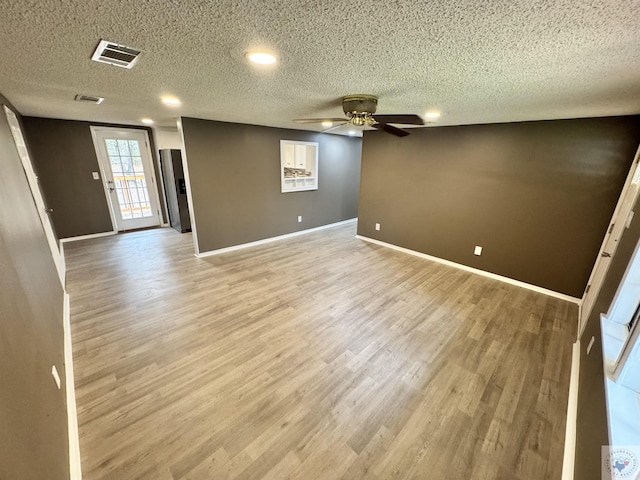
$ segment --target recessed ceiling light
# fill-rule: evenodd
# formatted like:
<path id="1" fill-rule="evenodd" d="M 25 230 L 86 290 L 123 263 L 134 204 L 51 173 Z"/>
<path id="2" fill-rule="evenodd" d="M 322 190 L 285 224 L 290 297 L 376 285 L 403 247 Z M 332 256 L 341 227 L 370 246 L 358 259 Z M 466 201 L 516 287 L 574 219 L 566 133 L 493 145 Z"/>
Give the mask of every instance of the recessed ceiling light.
<path id="1" fill-rule="evenodd" d="M 424 115 L 426 118 L 434 120 L 439 118 L 441 115 L 441 113 L 436 111 L 432 111 L 425 113 L 425 115 Z"/>
<path id="2" fill-rule="evenodd" d="M 247 57 L 251 62 L 264 65 L 273 64 L 276 62 L 276 58 L 272 55 L 264 52 L 254 52 L 247 54 Z"/>
<path id="3" fill-rule="evenodd" d="M 332 121 L 324 120 L 326 121 L 322 121 L 321 125 L 325 127 L 329 127 L 333 126 L 333 122 Z"/>
<path id="4" fill-rule="evenodd" d="M 181 101 L 178 99 L 174 97 L 162 97 L 162 99 L 161 99 L 164 104 L 171 106 L 177 106 L 181 105 Z"/>
<path id="5" fill-rule="evenodd" d="M 145 124 L 150 125 L 154 123 L 152 119 L 147 118 L 143 118 L 142 117 L 141 122 Z"/>

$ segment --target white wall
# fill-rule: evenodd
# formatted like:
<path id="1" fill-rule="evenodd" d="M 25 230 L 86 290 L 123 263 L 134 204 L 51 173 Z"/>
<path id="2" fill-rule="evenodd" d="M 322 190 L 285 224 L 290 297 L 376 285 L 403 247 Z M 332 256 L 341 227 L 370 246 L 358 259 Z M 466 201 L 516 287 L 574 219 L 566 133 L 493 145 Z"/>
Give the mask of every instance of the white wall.
<path id="1" fill-rule="evenodd" d="M 157 144 L 157 148 L 160 150 L 165 149 L 182 149 L 182 139 L 180 134 L 177 128 L 155 128 L 154 131 Z"/>

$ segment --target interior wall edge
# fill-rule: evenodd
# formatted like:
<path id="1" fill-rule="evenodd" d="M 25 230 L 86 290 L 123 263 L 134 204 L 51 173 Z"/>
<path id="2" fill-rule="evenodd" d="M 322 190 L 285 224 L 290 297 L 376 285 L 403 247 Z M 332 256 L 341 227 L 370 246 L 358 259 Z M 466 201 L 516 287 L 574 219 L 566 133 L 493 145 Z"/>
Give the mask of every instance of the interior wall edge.
<path id="1" fill-rule="evenodd" d="M 2 170 L 0 177 L 0 316 L 0 336 L 2 340 L 2 364 L 0 375 L 4 380 L 0 393 L 0 423 L 4 432 L 0 437 L 0 478 L 42 479 L 70 479 L 69 440 L 64 326 L 65 292 L 32 190 L 6 115 L 0 115 L 0 163 Z M 15 112 L 22 130 L 25 126 L 20 112 L 0 93 L 0 102 Z M 25 134 L 25 142 L 32 161 L 33 155 L 28 138 Z"/>
<path id="2" fill-rule="evenodd" d="M 68 424 L 69 446 L 70 480 L 82 480 L 79 436 L 75 390 L 71 331 L 70 316 L 70 295 L 65 291 L 64 294 L 63 317 L 64 339 L 65 377 L 66 382 L 65 384 L 66 392 Z"/>
<path id="3" fill-rule="evenodd" d="M 567 407 L 567 413 L 565 435 L 565 442 L 562 475 L 561 480 L 573 480 L 574 478 L 576 447 L 577 423 L 578 395 L 580 368 L 580 341 L 578 340 L 573 344 L 568 404 Z"/>
<path id="4" fill-rule="evenodd" d="M 182 117 L 180 117 L 177 123 L 177 126 L 181 141 L 181 145 L 180 147 L 183 165 L 183 170 L 185 181 L 185 185 L 187 196 L 187 200 L 190 207 L 189 210 L 190 221 L 192 232 L 192 236 L 194 247 L 194 253 L 197 258 L 200 254 L 199 238 L 198 236 L 197 223 L 193 205 L 194 205 L 192 194 L 191 182 L 189 170 L 189 164 L 185 146 L 184 132 L 182 124 Z"/>

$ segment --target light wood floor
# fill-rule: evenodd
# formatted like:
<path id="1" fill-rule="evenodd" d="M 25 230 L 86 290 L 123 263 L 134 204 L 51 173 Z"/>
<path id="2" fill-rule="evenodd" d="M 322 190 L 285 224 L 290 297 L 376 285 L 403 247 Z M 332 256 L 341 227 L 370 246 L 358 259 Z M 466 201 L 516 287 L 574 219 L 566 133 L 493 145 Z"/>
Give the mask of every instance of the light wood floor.
<path id="1" fill-rule="evenodd" d="M 527 480 L 560 479 L 572 341 L 577 320 L 577 307 L 572 304 L 354 239 L 355 226 L 349 225 L 201 260 L 194 257 L 190 234 L 181 235 L 168 228 L 66 244 L 82 465 L 85 480 L 172 479 L 474 479 Z"/>

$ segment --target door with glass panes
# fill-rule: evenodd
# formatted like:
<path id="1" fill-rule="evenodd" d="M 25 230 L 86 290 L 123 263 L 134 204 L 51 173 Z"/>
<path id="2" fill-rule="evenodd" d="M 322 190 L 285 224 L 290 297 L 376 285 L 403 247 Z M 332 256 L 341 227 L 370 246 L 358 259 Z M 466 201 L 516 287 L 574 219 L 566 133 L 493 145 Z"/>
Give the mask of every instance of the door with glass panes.
<path id="1" fill-rule="evenodd" d="M 101 168 L 102 179 L 110 206 L 112 219 L 116 230 L 122 231 L 160 225 L 159 201 L 146 131 L 127 129 L 117 129 L 98 127 L 92 127 L 92 132 Z"/>

